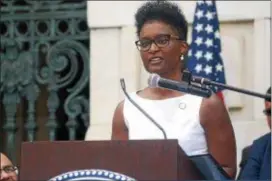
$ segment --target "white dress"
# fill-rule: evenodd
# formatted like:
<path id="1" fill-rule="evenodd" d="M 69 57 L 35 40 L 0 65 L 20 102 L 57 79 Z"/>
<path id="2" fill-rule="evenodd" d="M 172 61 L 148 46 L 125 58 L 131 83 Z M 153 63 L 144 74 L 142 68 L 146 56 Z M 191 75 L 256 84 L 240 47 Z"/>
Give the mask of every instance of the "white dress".
<path id="1" fill-rule="evenodd" d="M 200 97 L 187 94 L 179 97 L 171 98 L 163 100 L 151 100 L 142 98 L 135 93 L 135 92 L 129 94 L 132 99 L 142 108 L 163 128 L 166 133 L 168 139 L 177 139 L 180 146 L 185 152 L 189 156 L 207 153 L 207 144 L 204 131 L 200 123 L 199 114 L 202 98 Z M 125 123 L 129 131 L 129 140 L 160 139 L 164 139 L 163 134 L 160 130 L 126 98 L 124 102 L 123 115 L 124 115 Z"/>

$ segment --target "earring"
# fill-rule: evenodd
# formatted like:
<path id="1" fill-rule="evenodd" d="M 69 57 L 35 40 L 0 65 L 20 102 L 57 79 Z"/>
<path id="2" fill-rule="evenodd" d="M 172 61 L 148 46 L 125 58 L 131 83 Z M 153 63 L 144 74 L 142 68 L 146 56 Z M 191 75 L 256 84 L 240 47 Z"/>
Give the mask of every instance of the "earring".
<path id="1" fill-rule="evenodd" d="M 183 54 L 180 56 L 180 60 L 183 61 L 184 59 L 184 55 Z"/>

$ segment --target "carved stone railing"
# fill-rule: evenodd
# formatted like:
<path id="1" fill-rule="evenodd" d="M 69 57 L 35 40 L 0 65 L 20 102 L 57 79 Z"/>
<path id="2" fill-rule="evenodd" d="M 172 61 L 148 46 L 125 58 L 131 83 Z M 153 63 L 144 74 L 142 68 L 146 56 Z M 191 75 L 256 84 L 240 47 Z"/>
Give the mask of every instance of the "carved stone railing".
<path id="1" fill-rule="evenodd" d="M 38 99 L 45 96 L 40 94 L 43 88 L 46 92 L 47 105 L 45 104 L 42 109 L 47 109 L 48 114 L 46 124 L 48 132 L 48 140 L 57 140 L 57 130 L 60 126 L 57 111 L 62 110 L 66 117 L 65 128 L 68 132 L 68 139 L 71 140 L 77 139 L 76 134 L 80 119 L 87 128 L 89 121 L 89 96 L 83 93 L 85 89 L 88 89 L 89 79 L 89 30 L 87 24 L 86 0 L 71 1 L 59 0 L 48 1 L 20 0 L 1 0 L 1 14 L 0 29 L 1 41 L 0 54 L 1 58 L 0 65 L 0 99 L 3 109 L 4 115 L 0 115 L 5 140 L 4 151 L 14 160 L 18 151 L 16 144 L 16 137 L 20 137 L 22 141 L 32 141 L 36 140 L 36 133 L 40 128 L 37 120 L 41 118 L 36 112 Z M 27 101 L 27 106 L 23 108 L 26 113 L 23 129 L 26 134 L 26 139 L 21 135 L 16 134 L 18 130 L 18 105 L 22 104 L 22 101 Z M 61 98 L 60 91 L 67 96 Z"/>

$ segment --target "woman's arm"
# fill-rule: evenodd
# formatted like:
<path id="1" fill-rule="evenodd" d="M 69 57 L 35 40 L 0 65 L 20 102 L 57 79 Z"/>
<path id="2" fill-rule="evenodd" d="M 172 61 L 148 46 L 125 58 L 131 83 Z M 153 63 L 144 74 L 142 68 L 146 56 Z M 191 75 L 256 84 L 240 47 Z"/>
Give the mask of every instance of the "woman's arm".
<path id="1" fill-rule="evenodd" d="M 217 95 L 213 95 L 209 98 L 203 100 L 200 110 L 200 121 L 205 131 L 206 138 L 208 146 L 208 150 L 210 154 L 214 157 L 221 166 L 229 175 L 233 180 L 236 175 L 236 143 L 233 129 L 230 118 L 223 102 Z"/>
<path id="2" fill-rule="evenodd" d="M 112 124 L 112 134 L 111 139 L 114 140 L 128 140 L 128 130 L 125 124 L 123 114 L 123 110 L 124 100 L 117 105 L 117 106 L 114 113 Z"/>

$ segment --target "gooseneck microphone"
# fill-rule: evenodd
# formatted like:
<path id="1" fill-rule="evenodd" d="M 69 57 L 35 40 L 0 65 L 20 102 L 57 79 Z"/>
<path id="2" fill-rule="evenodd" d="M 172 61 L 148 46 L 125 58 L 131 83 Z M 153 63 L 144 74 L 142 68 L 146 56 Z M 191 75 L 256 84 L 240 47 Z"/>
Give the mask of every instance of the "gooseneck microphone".
<path id="1" fill-rule="evenodd" d="M 126 90 L 126 87 L 124 79 L 123 78 L 121 79 L 120 80 L 121 87 L 125 95 L 130 102 L 142 113 L 156 126 L 159 130 L 163 133 L 164 139 L 167 139 L 167 137 L 166 133 L 162 127 L 147 113 L 132 99 L 131 98 L 128 94 Z"/>
<path id="2" fill-rule="evenodd" d="M 168 89 L 182 92 L 198 96 L 207 98 L 211 96 L 212 92 L 210 89 L 203 88 L 195 85 L 193 85 L 183 81 L 180 82 L 171 80 L 169 79 L 162 78 L 157 74 L 153 74 L 155 73 L 151 74 L 148 80 L 148 85 L 151 87 L 159 87 Z"/>

